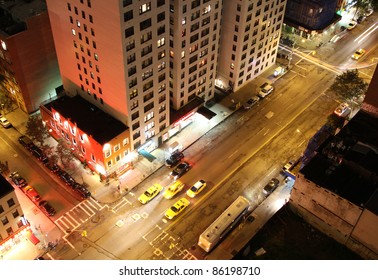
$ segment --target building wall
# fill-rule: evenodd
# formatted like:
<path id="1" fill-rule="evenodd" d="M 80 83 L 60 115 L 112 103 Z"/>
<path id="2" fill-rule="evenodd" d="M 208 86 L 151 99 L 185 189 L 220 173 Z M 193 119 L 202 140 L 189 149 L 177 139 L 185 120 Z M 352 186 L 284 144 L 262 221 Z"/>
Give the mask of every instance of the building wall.
<path id="1" fill-rule="evenodd" d="M 170 55 L 172 75 L 171 79 L 170 96 L 171 106 L 174 110 L 178 110 L 190 102 L 197 96 L 206 101 L 214 98 L 214 81 L 216 74 L 218 55 L 220 33 L 221 27 L 220 23 L 222 12 L 222 1 L 217 0 L 199 1 L 186 1 L 174 0 L 173 3 L 174 12 L 170 14 L 172 18 L 171 25 L 171 31 L 173 36 L 170 37 Z"/>
<path id="2" fill-rule="evenodd" d="M 71 94 L 80 94 L 86 99 L 125 124 L 130 128 L 131 142 L 131 148 L 135 149 L 165 129 L 169 124 L 169 111 L 168 84 L 169 72 L 168 61 L 169 1 L 122 1 L 118 0 L 104 1 L 87 1 L 71 0 L 66 2 L 62 1 L 47 0 L 48 7 L 64 88 Z M 151 25 L 145 25 L 150 21 Z"/>
<path id="3" fill-rule="evenodd" d="M 362 256 L 368 259 L 378 259 L 378 240 L 377 236 L 378 228 L 378 216 L 373 213 L 367 209 L 364 209 L 351 235 L 351 238 L 347 241 L 346 245 L 354 251 L 358 252 Z"/>
<path id="4" fill-rule="evenodd" d="M 224 83 L 226 88 L 229 84 L 236 91 L 275 63 L 285 10 L 286 0 L 244 1 L 230 0 L 224 2 L 222 20 L 221 43 L 218 68 L 218 78 Z"/>
<path id="5" fill-rule="evenodd" d="M 131 149 L 130 144 L 130 135 L 128 129 L 118 135 L 103 145 L 97 142 L 93 137 L 82 130 L 75 124 L 55 110 L 53 108 L 51 112 L 42 106 L 41 111 L 42 120 L 48 128 L 51 135 L 57 138 L 65 139 L 65 143 L 72 149 L 74 153 L 82 162 L 86 162 L 91 169 L 106 176 L 108 176 L 114 172 L 119 173 L 130 167 L 133 158 L 130 158 L 129 154 Z"/>
<path id="6" fill-rule="evenodd" d="M 287 6 L 285 16 L 286 18 L 304 28 L 311 30 L 321 30 L 325 28 L 330 24 L 331 24 L 337 10 L 338 0 L 325 0 L 321 1 L 307 0 L 298 1 L 292 0 L 287 0 Z"/>
<path id="7" fill-rule="evenodd" d="M 292 209 L 312 225 L 333 238 L 337 241 L 347 246 L 357 253 L 366 258 L 377 257 L 378 250 L 377 249 L 378 241 L 376 238 L 376 233 L 378 221 L 378 217 L 372 213 L 357 206 L 345 199 L 332 192 L 305 179 L 303 175 L 299 173 L 291 193 L 290 202 Z"/>
<path id="8" fill-rule="evenodd" d="M 7 90 L 23 111 L 31 113 L 39 109 L 39 104 L 55 95 L 55 88 L 61 85 L 61 81 L 58 64 L 47 11 L 31 17 L 26 20 L 27 29 L 11 36 L 5 37 L 1 39 L 6 43 L 7 49 L 5 53 L 10 63 L 6 65 L 7 78 L 5 82 Z"/>
<path id="9" fill-rule="evenodd" d="M 0 197 L 0 244 L 5 241 L 6 238 L 23 226 L 20 218 L 24 215 L 21 207 L 18 200 L 15 192 L 13 188 L 1 174 L 0 175 L 2 177 L 0 180 L 1 183 L 0 188 L 4 188 L 3 184 L 7 184 L 13 190 L 5 194 Z"/>

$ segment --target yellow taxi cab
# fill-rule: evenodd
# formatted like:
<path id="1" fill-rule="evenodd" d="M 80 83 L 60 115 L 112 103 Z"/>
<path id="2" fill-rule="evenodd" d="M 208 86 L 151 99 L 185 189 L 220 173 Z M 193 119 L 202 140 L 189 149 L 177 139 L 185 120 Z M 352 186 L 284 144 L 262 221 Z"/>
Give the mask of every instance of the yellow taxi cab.
<path id="1" fill-rule="evenodd" d="M 145 204 L 151 200 L 155 197 L 162 191 L 163 187 L 159 184 L 155 184 L 153 185 L 147 189 L 144 193 L 139 196 L 138 200 L 140 203 Z"/>
<path id="2" fill-rule="evenodd" d="M 186 198 L 182 198 L 179 200 L 173 205 L 165 212 L 165 217 L 171 220 L 172 219 L 184 210 L 190 203 Z"/>
<path id="3" fill-rule="evenodd" d="M 364 49 L 358 49 L 360 50 L 356 50 L 354 54 L 352 56 L 353 59 L 358 60 L 366 53 L 366 50 Z"/>
<path id="4" fill-rule="evenodd" d="M 185 184 L 180 181 L 176 181 L 170 185 L 165 191 L 163 195 L 166 199 L 170 199 L 172 198 L 184 188 Z"/>
<path id="5" fill-rule="evenodd" d="M 193 198 L 197 195 L 206 187 L 206 183 L 205 181 L 201 179 L 202 180 L 197 181 L 186 193 L 189 197 Z"/>

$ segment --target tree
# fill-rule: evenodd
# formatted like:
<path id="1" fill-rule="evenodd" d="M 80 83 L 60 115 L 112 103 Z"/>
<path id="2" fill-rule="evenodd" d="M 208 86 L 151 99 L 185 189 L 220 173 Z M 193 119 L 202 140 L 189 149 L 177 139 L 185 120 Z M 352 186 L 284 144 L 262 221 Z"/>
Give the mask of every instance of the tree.
<path id="1" fill-rule="evenodd" d="M 49 134 L 42 122 L 42 119 L 40 115 L 32 115 L 34 116 L 29 116 L 26 126 L 26 134 L 34 141 L 40 144 L 38 145 L 40 146 L 44 146 L 45 139 L 46 140 L 49 136 Z"/>
<path id="2" fill-rule="evenodd" d="M 340 75 L 337 76 L 334 82 L 330 88 L 333 91 L 339 96 L 349 100 L 358 99 L 362 95 L 366 93 L 368 87 L 367 83 L 363 81 L 363 79 L 359 77 L 357 68 L 353 70 L 348 70 Z"/>
<path id="3" fill-rule="evenodd" d="M 371 3 L 372 7 L 374 10 L 378 9 L 378 0 L 372 0 Z"/>
<path id="4" fill-rule="evenodd" d="M 61 139 L 58 139 L 58 143 L 56 147 L 55 148 L 56 153 L 55 154 L 57 155 L 65 169 L 69 169 L 74 158 L 74 156 L 70 148 L 67 147 L 64 139 L 63 138 L 59 138 Z"/>
<path id="5" fill-rule="evenodd" d="M 361 11 L 360 15 L 361 14 L 364 14 L 372 5 L 372 0 L 357 0 L 354 6 L 356 8 L 354 16 L 355 17 L 358 12 Z"/>

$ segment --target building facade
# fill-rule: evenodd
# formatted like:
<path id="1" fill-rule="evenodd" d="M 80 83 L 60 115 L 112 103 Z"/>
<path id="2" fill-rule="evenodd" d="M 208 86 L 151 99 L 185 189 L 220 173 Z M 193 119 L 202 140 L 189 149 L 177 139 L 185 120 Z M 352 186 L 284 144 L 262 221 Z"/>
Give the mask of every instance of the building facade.
<path id="1" fill-rule="evenodd" d="M 130 136 L 130 144 L 133 150 L 138 148 L 169 126 L 169 95 L 169 1 L 160 0 L 154 1 L 113 0 L 109 1 L 83 0 L 58 1 L 47 0 L 47 4 L 63 83 L 64 89 L 68 95 L 80 95 L 94 105 L 123 123 L 129 128 Z"/>
<path id="2" fill-rule="evenodd" d="M 288 0 L 285 15 L 285 24 L 295 29 L 296 34 L 300 35 L 306 38 L 310 38 L 312 36 L 322 32 L 330 26 L 334 24 L 341 19 L 341 16 L 335 13 L 339 10 L 338 5 L 339 4 L 337 0 L 303 0 L 299 1 L 293 0 Z"/>
<path id="3" fill-rule="evenodd" d="M 318 148 L 315 154 L 301 170 L 297 176 L 290 198 L 290 206 L 309 223 L 366 259 L 378 259 L 378 241 L 376 234 L 378 227 L 378 179 L 377 175 L 378 149 L 377 145 L 378 141 L 377 133 L 378 121 L 377 115 L 373 114 L 369 111 L 361 110 L 335 135 L 331 135 Z"/>
<path id="4" fill-rule="evenodd" d="M 18 243 L 24 230 L 28 228 L 28 224 L 29 225 L 24 216 L 24 214 L 13 187 L 5 178 L 1 173 L 0 176 L 0 254 L 4 253 L 12 248 L 12 246 Z"/>
<path id="5" fill-rule="evenodd" d="M 170 10 L 170 100 L 171 109 L 178 110 L 183 107 L 197 97 L 206 102 L 214 97 L 214 81 L 216 73 L 219 49 L 220 35 L 221 27 L 220 23 L 222 14 L 222 1 L 206 0 L 185 1 L 176 0 L 170 1 L 171 5 Z"/>
<path id="6" fill-rule="evenodd" d="M 56 95 L 54 90 L 61 85 L 59 70 L 49 19 L 44 0 L 27 1 L 19 0 L 13 1 L 2 1 L 0 4 L 0 12 L 2 20 L 0 22 L 0 90 L 15 102 L 25 113 L 31 113 L 38 110 L 40 103 Z"/>
<path id="7" fill-rule="evenodd" d="M 77 158 L 92 170 L 106 177 L 113 175 L 120 175 L 132 167 L 133 156 L 130 153 L 130 136 L 128 127 L 108 114 L 99 109 L 79 95 L 72 97 L 64 96 L 41 106 L 41 114 L 43 122 L 48 128 L 51 135 L 57 139 L 63 139 L 65 145 L 71 149 Z"/>
<path id="8" fill-rule="evenodd" d="M 230 0 L 223 3 L 222 28 L 218 69 L 218 74 L 216 82 L 218 86 L 226 88 L 230 87 L 235 91 L 259 75 L 266 69 L 275 64 L 282 25 L 284 19 L 286 0 L 269 0 L 247 1 Z"/>

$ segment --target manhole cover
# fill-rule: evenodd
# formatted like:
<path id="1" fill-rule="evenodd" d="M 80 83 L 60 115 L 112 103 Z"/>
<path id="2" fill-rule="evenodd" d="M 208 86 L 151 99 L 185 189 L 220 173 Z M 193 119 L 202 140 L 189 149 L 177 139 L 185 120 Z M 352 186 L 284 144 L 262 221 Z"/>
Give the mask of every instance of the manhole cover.
<path id="1" fill-rule="evenodd" d="M 147 215 L 149 214 L 145 212 L 141 214 L 141 215 L 143 219 L 147 219 L 149 215 Z"/>

